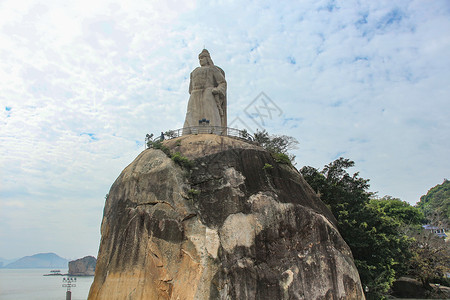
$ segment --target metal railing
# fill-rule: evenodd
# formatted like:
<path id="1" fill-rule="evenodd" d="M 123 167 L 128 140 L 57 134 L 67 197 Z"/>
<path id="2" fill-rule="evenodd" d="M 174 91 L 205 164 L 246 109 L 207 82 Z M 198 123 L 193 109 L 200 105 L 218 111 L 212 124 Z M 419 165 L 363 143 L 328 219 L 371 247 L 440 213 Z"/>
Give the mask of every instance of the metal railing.
<path id="1" fill-rule="evenodd" d="M 195 126 L 182 128 L 174 130 L 169 130 L 159 136 L 155 137 L 148 135 L 145 140 L 145 144 L 147 149 L 150 141 L 155 142 L 166 140 L 188 135 L 205 134 L 214 134 L 223 136 L 227 136 L 241 139 L 250 142 L 254 141 L 254 137 L 249 133 L 245 130 L 240 130 L 235 128 L 216 126 L 202 125 L 198 125 L 200 126 Z"/>

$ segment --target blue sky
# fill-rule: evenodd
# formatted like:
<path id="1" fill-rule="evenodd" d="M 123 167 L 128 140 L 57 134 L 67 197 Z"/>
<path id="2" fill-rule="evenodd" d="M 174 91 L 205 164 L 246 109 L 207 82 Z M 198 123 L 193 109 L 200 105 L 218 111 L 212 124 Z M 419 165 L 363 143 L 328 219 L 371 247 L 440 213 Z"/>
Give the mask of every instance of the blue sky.
<path id="1" fill-rule="evenodd" d="M 253 130 L 264 128 L 271 133 L 291 135 L 300 141 L 299 149 L 295 150 L 297 167 L 308 165 L 319 168 L 341 156 L 354 160 L 361 176 L 370 179 L 372 191 L 414 203 L 429 189 L 449 177 L 450 163 L 450 4 L 447 0 L 397 1 L 192 1 L 188 3 L 172 1 L 76 1 L 72 3 L 58 1 L 4 0 L 0 4 L 0 257 L 10 258 L 52 251 L 68 259 L 97 254 L 105 195 L 118 175 L 143 149 L 144 135 L 182 127 L 188 99 L 189 74 L 198 64 L 197 56 L 204 46 L 210 51 L 213 61 L 225 71 L 228 84 L 228 120 L 233 126 Z"/>

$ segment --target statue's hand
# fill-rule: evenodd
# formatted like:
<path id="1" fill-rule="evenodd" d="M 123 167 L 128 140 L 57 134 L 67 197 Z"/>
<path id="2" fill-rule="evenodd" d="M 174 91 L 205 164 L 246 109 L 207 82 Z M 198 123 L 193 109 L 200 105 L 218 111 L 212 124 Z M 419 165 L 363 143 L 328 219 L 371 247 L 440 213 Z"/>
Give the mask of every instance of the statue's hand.
<path id="1" fill-rule="evenodd" d="M 215 95 L 219 94 L 219 90 L 217 88 L 213 88 L 212 90 L 212 94 Z"/>

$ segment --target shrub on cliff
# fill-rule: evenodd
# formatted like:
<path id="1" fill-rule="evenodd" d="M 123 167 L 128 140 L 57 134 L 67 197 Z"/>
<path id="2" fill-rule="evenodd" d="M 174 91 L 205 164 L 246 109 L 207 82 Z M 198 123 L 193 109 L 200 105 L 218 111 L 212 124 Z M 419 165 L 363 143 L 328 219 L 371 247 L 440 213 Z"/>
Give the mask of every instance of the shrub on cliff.
<path id="1" fill-rule="evenodd" d="M 180 152 L 177 152 L 173 154 L 172 153 L 171 157 L 173 161 L 183 167 L 185 167 L 189 169 L 192 167 L 193 167 L 193 162 L 191 161 L 186 157 L 182 156 Z"/>
<path id="2" fill-rule="evenodd" d="M 270 135 L 266 130 L 260 131 L 258 129 L 254 135 L 255 141 L 259 143 L 259 145 L 270 152 L 275 155 L 275 159 L 279 162 L 284 163 L 293 163 L 296 156 L 288 152 L 297 148 L 298 142 L 294 137 L 283 135 Z"/>

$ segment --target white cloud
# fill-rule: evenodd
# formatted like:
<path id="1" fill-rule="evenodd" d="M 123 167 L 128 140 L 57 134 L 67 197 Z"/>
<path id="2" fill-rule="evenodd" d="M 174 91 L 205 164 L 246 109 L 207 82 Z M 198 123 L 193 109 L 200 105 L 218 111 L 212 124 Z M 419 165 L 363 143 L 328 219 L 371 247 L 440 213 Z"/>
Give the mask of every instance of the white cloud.
<path id="1" fill-rule="evenodd" d="M 19 201 L 8 201 L 4 203 L 0 203 L 0 205 L 7 207 L 16 208 L 21 208 L 25 207 L 25 204 L 23 202 Z"/>
<path id="2" fill-rule="evenodd" d="M 445 1 L 387 1 L 383 2 L 333 1 L 242 2 L 191 2 L 183 4 L 173 1 L 78 1 L 71 3 L 48 1 L 44 4 L 33 1 L 3 1 L 0 6 L 0 195 L 3 205 L 0 214 L 1 240 L 9 240 L 7 249 L 0 240 L 0 256 L 17 256 L 17 250 L 24 243 L 20 236 L 33 240 L 34 248 L 21 248 L 35 252 L 46 246 L 33 238 L 33 234 L 47 233 L 50 238 L 44 242 L 58 250 L 60 255 L 79 257 L 97 248 L 104 196 L 119 173 L 143 148 L 144 134 L 182 127 L 188 96 L 189 73 L 198 65 L 196 57 L 204 45 L 211 52 L 214 62 L 225 70 L 228 82 L 229 120 L 239 117 L 255 128 L 255 124 L 245 116 L 244 110 L 262 90 L 284 111 L 283 116 L 267 123 L 268 132 L 293 135 L 301 141 L 296 151 L 298 166 L 309 165 L 320 168 L 340 155 L 354 160 L 363 177 L 371 179 L 372 189 L 413 203 L 430 188 L 447 177 L 450 164 L 447 153 L 450 147 L 448 114 L 450 59 L 447 52 L 450 42 L 450 5 Z M 79 225 L 78 247 L 65 237 L 64 223 L 69 221 Z M 50 220 L 48 224 L 42 224 L 42 219 Z"/>

